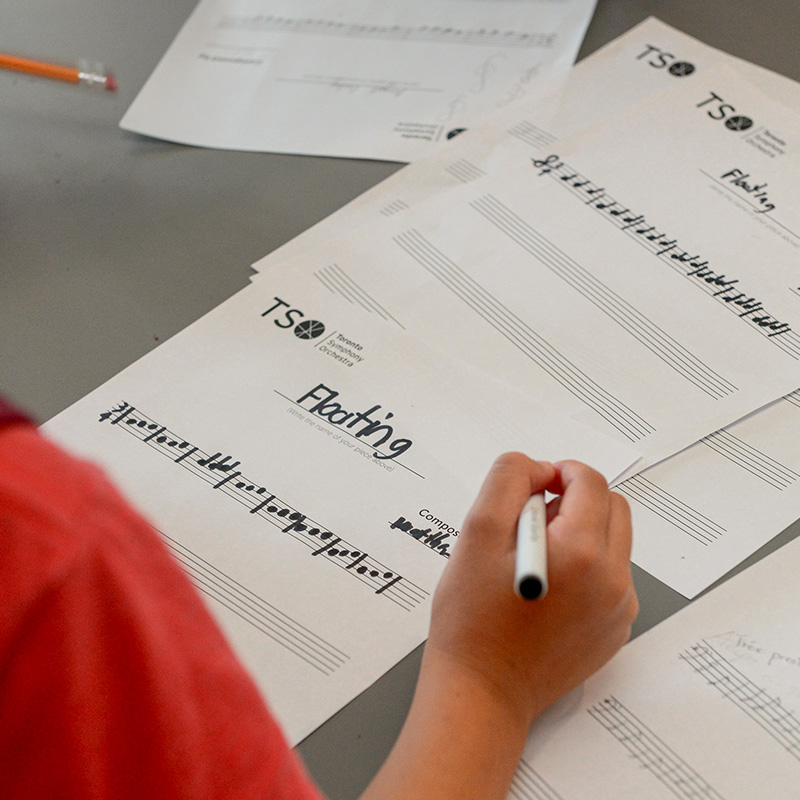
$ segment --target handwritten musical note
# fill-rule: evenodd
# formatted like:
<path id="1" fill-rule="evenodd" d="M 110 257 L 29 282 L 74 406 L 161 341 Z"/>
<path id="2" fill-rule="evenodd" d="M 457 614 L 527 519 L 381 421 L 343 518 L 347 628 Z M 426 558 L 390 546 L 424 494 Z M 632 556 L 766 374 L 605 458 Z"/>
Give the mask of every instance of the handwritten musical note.
<path id="1" fill-rule="evenodd" d="M 273 15 L 260 15 L 246 16 L 226 15 L 219 23 L 219 29 L 331 36 L 407 41 L 437 44 L 524 48 L 551 48 L 555 43 L 558 34 L 552 32 L 532 33 L 519 31 L 481 28 L 470 29 L 436 25 L 419 25 L 413 26 L 357 23 L 321 18 L 298 18 Z"/>
<path id="2" fill-rule="evenodd" d="M 648 221 L 647 217 L 612 197 L 604 186 L 600 186 L 563 161 L 556 153 L 543 158 L 531 159 L 537 176 L 548 176 L 562 186 L 668 265 L 677 272 L 693 280 L 695 284 L 747 322 L 757 327 L 762 334 L 792 357 L 800 360 L 800 338 L 787 323 L 766 312 L 763 304 L 755 297 L 740 289 L 739 280 L 716 270 L 702 255 L 682 246 L 676 237 Z M 696 364 L 693 369 L 704 368 L 703 364 Z M 715 390 L 723 390 L 725 386 L 721 383 Z M 708 374 L 709 384 L 713 376 Z"/>
<path id="3" fill-rule="evenodd" d="M 310 549 L 312 557 L 321 557 L 342 569 L 372 589 L 375 593 L 386 597 L 402 608 L 410 611 L 426 599 L 428 593 L 390 568 L 374 559 L 367 553 L 350 544 L 270 492 L 260 483 L 247 479 L 238 468 L 242 462 L 219 451 L 210 454 L 171 432 L 164 426 L 146 416 L 127 402 L 123 402 L 99 415 L 99 423 L 107 422 L 129 432 L 148 445 L 211 485 L 213 489 L 221 491 L 247 508 L 250 514 L 257 515 Z"/>
<path id="4" fill-rule="evenodd" d="M 722 796 L 706 781 L 679 755 L 639 719 L 613 695 L 587 709 L 589 714 L 620 742 L 642 766 L 669 789 L 672 794 L 685 800 L 704 798 L 708 800 L 723 800 Z"/>
<path id="5" fill-rule="evenodd" d="M 680 658 L 685 662 L 710 685 L 746 714 L 781 745 L 792 758 L 800 760 L 800 720 L 783 706 L 779 698 L 771 696 L 764 688 L 757 685 L 707 641 L 703 640 L 680 654 Z"/>

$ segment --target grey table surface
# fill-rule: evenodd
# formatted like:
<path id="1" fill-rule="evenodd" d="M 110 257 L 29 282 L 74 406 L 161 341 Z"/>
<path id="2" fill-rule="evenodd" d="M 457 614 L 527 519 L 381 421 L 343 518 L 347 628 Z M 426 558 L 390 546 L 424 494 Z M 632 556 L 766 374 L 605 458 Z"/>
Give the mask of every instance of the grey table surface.
<path id="1" fill-rule="evenodd" d="M 82 58 L 105 62 L 120 81 L 117 94 L 82 90 L 29 76 L 0 73 L 0 391 L 44 422 L 249 283 L 250 265 L 402 166 L 385 162 L 207 150 L 152 140 L 120 130 L 119 120 L 194 7 L 194 0 L 104 0 L 0 0 L 0 50 L 66 63 Z M 583 57 L 651 15 L 711 45 L 800 81 L 800 2 L 788 0 L 600 0 L 579 56 Z M 398 732 L 411 699 L 422 648 L 418 649 L 301 744 L 300 750 L 313 776 L 332 800 L 356 797 L 382 762 Z M 637 568 L 635 578 L 642 608 L 634 633 L 640 633 L 687 604 L 681 596 Z M 742 565 L 741 569 L 800 533 L 796 523 Z"/>

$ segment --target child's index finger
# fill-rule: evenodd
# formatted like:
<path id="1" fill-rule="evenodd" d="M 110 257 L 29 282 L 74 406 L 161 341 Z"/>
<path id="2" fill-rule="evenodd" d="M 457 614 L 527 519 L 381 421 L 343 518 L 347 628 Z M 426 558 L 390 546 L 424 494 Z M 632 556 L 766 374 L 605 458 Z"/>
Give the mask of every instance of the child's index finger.
<path id="1" fill-rule="evenodd" d="M 573 461 L 564 461 L 555 465 L 557 477 L 548 489 L 552 492 L 561 495 L 556 518 L 570 525 L 571 536 L 595 536 L 598 530 L 607 535 L 609 511 L 609 490 L 607 481 L 599 472 L 581 462 Z"/>

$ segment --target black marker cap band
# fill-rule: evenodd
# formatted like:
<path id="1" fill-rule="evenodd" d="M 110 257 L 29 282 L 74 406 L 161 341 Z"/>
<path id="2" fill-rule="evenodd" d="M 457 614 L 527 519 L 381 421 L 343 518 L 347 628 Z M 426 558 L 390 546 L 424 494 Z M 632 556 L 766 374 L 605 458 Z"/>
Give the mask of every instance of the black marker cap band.
<path id="1" fill-rule="evenodd" d="M 542 593 L 543 589 L 543 585 L 540 579 L 535 577 L 526 577 L 519 583 L 519 592 L 522 598 L 529 600 L 537 599 Z"/>

